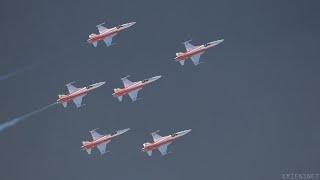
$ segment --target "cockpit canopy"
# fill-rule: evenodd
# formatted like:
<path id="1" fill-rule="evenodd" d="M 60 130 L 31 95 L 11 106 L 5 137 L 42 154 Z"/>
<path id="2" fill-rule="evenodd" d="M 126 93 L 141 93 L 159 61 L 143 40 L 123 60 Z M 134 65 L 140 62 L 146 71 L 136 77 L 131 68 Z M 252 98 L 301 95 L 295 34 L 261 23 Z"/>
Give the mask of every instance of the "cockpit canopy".
<path id="1" fill-rule="evenodd" d="M 149 79 L 145 79 L 141 81 L 143 82 L 141 83 L 144 83 L 148 81 L 149 81 Z"/>
<path id="2" fill-rule="evenodd" d="M 178 135 L 179 134 L 175 133 L 170 136 L 174 137 Z"/>
<path id="3" fill-rule="evenodd" d="M 118 25 L 117 28 L 118 29 L 124 26 L 122 25 Z"/>

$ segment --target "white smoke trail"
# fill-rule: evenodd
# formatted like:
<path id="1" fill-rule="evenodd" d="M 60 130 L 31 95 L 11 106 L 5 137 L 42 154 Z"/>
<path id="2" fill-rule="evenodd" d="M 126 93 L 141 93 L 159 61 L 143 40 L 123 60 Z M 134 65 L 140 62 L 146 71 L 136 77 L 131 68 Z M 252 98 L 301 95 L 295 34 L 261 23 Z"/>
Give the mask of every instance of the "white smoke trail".
<path id="1" fill-rule="evenodd" d="M 29 117 L 45 110 L 57 104 L 58 103 L 55 103 L 48 105 L 41 108 L 32 112 L 26 114 L 19 117 L 13 119 L 7 122 L 0 124 L 0 132 L 1 132 L 6 129 L 12 127 L 16 125 L 22 121 L 27 119 Z"/>
<path id="2" fill-rule="evenodd" d="M 37 65 L 38 64 L 33 63 L 29 65 L 18 69 L 16 70 L 3 75 L 0 75 L 0 81 L 5 80 L 18 74 L 28 70 L 31 69 Z"/>

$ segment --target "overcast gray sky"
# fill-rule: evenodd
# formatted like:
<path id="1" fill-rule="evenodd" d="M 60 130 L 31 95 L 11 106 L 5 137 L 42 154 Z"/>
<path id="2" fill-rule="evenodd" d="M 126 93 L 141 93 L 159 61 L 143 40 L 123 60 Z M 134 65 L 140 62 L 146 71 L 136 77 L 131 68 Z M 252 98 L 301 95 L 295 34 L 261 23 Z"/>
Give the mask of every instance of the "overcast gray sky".
<path id="1" fill-rule="evenodd" d="M 0 49 L 0 75 L 18 71 L 16 75 L 1 81 L 0 105 L 1 123 L 37 109 L 56 101 L 57 95 L 66 92 L 65 84 L 74 80 L 79 87 L 99 81 L 107 81 L 107 84 L 84 98 L 85 107 L 76 109 L 72 103 L 65 109 L 59 105 L 40 113 L 1 133 L 0 164 L 1 179 L 11 180 L 104 179 L 120 180 L 129 179 L 178 180 L 213 179 L 226 180 L 235 179 L 262 180 L 281 179 L 281 173 L 300 173 L 319 172 L 320 159 L 319 64 L 319 1 L 288 0 L 276 1 L 243 1 L 231 0 L 215 1 L 211 0 L 203 1 L 188 0 L 180 1 L 163 0 L 159 1 L 103 0 L 54 1 L 50 0 L 1 0 L 0 5 L 1 34 Z M 140 151 L 143 142 L 151 141 L 150 132 L 159 129 L 162 135 L 189 128 L 194 131 L 168 147 L 171 154 L 162 158 L 157 151 L 151 158 Z M 133 130 L 116 139 L 108 146 L 111 153 L 102 156 L 96 151 L 90 156 L 80 150 L 81 141 L 90 139 L 89 130 L 99 127 L 102 134 L 129 127 Z M 160 80 L 152 84 L 139 93 L 140 101 L 132 104 L 127 96 L 121 104 L 112 95 L 112 88 L 123 87 L 120 78 L 129 74 L 134 81 L 157 75 L 164 75 Z M 182 67 L 172 60 L 176 52 L 185 50 L 181 42 L 191 39 L 194 45 L 224 38 L 225 42 L 207 52 L 200 58 L 204 63 L 196 67 L 189 61 Z M 96 48 L 85 42 L 89 34 L 96 31 L 95 25 L 105 21 L 108 27 L 136 20 L 135 25 L 114 38 L 115 45 L 108 48 L 102 43 Z M 32 64 L 36 65 L 26 69 Z"/>

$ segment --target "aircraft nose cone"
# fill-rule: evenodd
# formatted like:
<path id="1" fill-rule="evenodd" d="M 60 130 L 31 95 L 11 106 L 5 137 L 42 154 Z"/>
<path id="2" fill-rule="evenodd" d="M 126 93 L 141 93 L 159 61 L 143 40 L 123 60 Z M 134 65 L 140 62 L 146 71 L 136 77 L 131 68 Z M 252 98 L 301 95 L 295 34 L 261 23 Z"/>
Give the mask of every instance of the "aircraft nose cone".
<path id="1" fill-rule="evenodd" d="M 105 84 L 106 82 L 105 81 L 103 82 L 96 83 L 92 85 L 94 87 L 92 88 L 97 88 Z"/>
<path id="2" fill-rule="evenodd" d="M 209 44 L 213 45 L 217 45 L 223 42 L 225 40 L 223 39 L 215 41 L 214 41 Z"/>
<path id="3" fill-rule="evenodd" d="M 156 76 L 151 79 L 156 80 L 157 80 L 161 78 L 163 76 L 160 75 L 158 76 Z"/>
<path id="4" fill-rule="evenodd" d="M 135 22 L 129 22 L 131 23 L 124 24 L 124 28 L 128 28 L 134 25 L 135 24 L 137 23 Z"/>
<path id="5" fill-rule="evenodd" d="M 217 41 L 218 44 L 223 42 L 225 40 L 223 39 Z"/>
<path id="6" fill-rule="evenodd" d="M 127 129 L 119 130 L 118 129 L 117 134 L 122 134 L 130 130 L 130 128 L 125 128 Z"/>
<path id="7" fill-rule="evenodd" d="M 149 82 L 153 82 L 161 78 L 163 76 L 160 75 L 158 76 L 157 76 L 149 78 Z"/>
<path id="8" fill-rule="evenodd" d="M 107 82 L 103 81 L 105 82 L 101 82 L 97 83 L 98 88 L 99 87 L 105 84 Z"/>
<path id="9" fill-rule="evenodd" d="M 189 130 L 185 130 L 178 133 L 182 136 L 187 134 L 192 131 L 190 130 L 192 129 L 187 129 Z"/>

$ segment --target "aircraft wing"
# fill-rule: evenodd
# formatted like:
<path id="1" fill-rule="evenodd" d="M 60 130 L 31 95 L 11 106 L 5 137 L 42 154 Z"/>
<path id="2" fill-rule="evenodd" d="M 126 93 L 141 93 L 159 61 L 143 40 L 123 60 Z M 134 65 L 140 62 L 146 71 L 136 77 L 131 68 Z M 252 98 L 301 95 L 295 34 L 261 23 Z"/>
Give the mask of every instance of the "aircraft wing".
<path id="1" fill-rule="evenodd" d="M 108 37 L 103 40 L 107 46 L 107 47 L 111 46 L 112 42 L 112 37 Z"/>
<path id="2" fill-rule="evenodd" d="M 193 62 L 196 67 L 200 62 L 199 63 L 201 54 L 195 54 L 197 55 L 193 55 L 191 58 L 191 59 Z"/>
<path id="3" fill-rule="evenodd" d="M 77 108 L 81 107 L 82 102 L 82 98 L 86 95 L 82 95 L 82 96 L 77 97 L 73 99 L 73 101 L 75 104 Z"/>
<path id="4" fill-rule="evenodd" d="M 151 134 L 153 138 L 154 143 L 155 142 L 158 141 L 164 137 L 160 136 L 157 132 L 159 131 L 157 131 L 152 133 Z"/>
<path id="5" fill-rule="evenodd" d="M 169 144 L 170 143 L 166 144 L 165 144 L 159 147 L 158 149 L 160 152 L 162 156 L 163 154 L 163 156 L 167 154 L 167 148 Z"/>
<path id="6" fill-rule="evenodd" d="M 128 79 L 128 76 L 121 79 L 123 81 L 124 87 L 127 87 L 135 83 L 133 83 L 133 82 Z"/>
<path id="7" fill-rule="evenodd" d="M 137 99 L 138 93 L 140 89 L 139 89 L 132 91 L 128 93 L 128 94 L 132 100 L 132 101 L 136 101 Z"/>
<path id="8" fill-rule="evenodd" d="M 191 40 L 184 42 L 185 47 L 187 51 L 189 51 L 196 48 L 198 47 L 193 45 L 190 43 Z"/>
<path id="9" fill-rule="evenodd" d="M 90 131 L 93 141 L 94 140 L 98 139 L 102 137 L 104 136 L 100 134 L 96 131 L 96 129 Z"/>
<path id="10" fill-rule="evenodd" d="M 107 141 L 98 145 L 97 147 L 101 154 L 105 154 L 106 152 L 106 145 L 112 140 L 108 140 L 110 141 Z"/>
<path id="11" fill-rule="evenodd" d="M 76 87 L 71 84 L 73 83 L 70 83 L 66 84 L 66 85 L 69 92 L 70 93 L 72 93 L 80 89 L 81 88 L 76 88 Z"/>
<path id="12" fill-rule="evenodd" d="M 96 26 L 97 27 L 100 34 L 105 31 L 109 29 L 103 26 L 104 23 L 103 23 Z"/>

